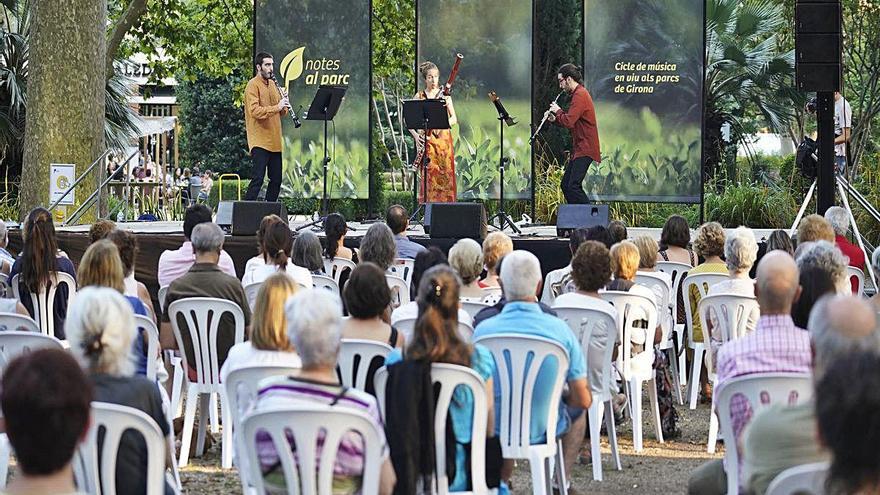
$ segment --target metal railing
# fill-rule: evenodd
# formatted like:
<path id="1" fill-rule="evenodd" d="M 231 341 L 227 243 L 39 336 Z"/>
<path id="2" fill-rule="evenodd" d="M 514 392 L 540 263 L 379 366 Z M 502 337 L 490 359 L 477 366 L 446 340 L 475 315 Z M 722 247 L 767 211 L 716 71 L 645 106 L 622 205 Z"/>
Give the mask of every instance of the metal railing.
<path id="1" fill-rule="evenodd" d="M 101 184 L 89 196 L 61 225 L 73 225 L 95 202 L 99 213 L 101 209 L 101 192 L 106 185 L 113 179 L 113 173 L 101 182 Z M 68 195 L 94 170 L 95 166 L 102 162 L 112 150 L 107 149 L 94 161 L 54 203 L 49 207 L 49 211 L 53 211 L 67 195 Z M 123 169 L 139 152 L 135 150 L 126 160 L 119 165 Z M 127 187 L 130 183 L 130 174 L 126 174 Z"/>

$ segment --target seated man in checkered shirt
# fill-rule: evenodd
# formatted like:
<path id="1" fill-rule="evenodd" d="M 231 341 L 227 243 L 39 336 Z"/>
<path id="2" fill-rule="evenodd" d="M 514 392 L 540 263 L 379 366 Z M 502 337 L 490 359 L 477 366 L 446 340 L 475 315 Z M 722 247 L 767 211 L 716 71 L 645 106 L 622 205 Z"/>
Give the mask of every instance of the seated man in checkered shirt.
<path id="1" fill-rule="evenodd" d="M 800 295 L 799 274 L 797 266 L 791 256 L 782 251 L 772 251 L 762 258 L 757 269 L 755 292 L 760 307 L 761 315 L 754 332 L 725 344 L 718 351 L 715 393 L 719 392 L 727 382 L 737 377 L 758 373 L 787 372 L 810 374 L 811 369 L 811 352 L 808 332 L 796 326 L 790 316 L 792 305 Z M 723 461 L 719 459 L 704 464 L 692 473 L 687 491 L 692 494 L 726 494 L 726 469 L 740 469 L 740 466 L 724 466 Z M 738 448 L 740 435 L 752 417 L 752 411 L 745 399 L 735 397 L 731 404 L 733 427 L 736 439 L 726 439 L 727 448 Z"/>

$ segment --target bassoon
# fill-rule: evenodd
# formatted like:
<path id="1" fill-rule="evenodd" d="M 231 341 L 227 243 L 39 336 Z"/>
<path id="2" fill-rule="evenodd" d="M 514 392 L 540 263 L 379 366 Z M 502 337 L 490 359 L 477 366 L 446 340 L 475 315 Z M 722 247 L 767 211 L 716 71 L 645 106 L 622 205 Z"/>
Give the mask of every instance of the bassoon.
<path id="1" fill-rule="evenodd" d="M 463 55 L 457 52 L 454 64 L 451 70 L 447 81 L 441 89 L 441 96 L 449 96 L 451 93 L 453 85 L 458 73 L 460 65 L 463 59 Z M 426 146 L 423 146 L 417 150 L 416 156 L 413 162 L 413 167 L 418 167 L 422 161 Z M 427 98 L 427 93 L 425 95 Z"/>

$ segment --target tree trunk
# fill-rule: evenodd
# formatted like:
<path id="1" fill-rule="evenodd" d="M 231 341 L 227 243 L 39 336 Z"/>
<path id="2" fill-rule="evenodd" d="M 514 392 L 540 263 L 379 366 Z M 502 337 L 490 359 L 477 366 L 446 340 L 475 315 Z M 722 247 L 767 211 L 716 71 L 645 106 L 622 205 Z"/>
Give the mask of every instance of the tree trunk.
<path id="1" fill-rule="evenodd" d="M 29 53 L 28 108 L 26 119 L 21 192 L 20 196 L 22 216 L 36 206 L 49 205 L 49 164 L 54 163 L 74 163 L 76 175 L 80 174 L 103 152 L 104 142 L 106 34 L 106 0 L 40 0 L 31 3 L 32 26 Z M 75 190 L 76 202 L 81 203 L 97 188 L 101 163 Z"/>

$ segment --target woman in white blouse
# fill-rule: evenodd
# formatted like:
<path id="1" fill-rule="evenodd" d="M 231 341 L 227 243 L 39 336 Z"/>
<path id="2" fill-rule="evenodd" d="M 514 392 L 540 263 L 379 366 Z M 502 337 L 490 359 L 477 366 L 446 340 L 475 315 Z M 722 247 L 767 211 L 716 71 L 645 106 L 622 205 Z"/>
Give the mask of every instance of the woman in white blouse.
<path id="1" fill-rule="evenodd" d="M 277 221 L 268 225 L 261 237 L 261 254 L 255 262 L 253 258 L 249 261 L 242 279 L 242 285 L 247 286 L 254 283 L 262 282 L 277 271 L 284 271 L 297 283 L 306 288 L 312 288 L 312 274 L 305 268 L 297 266 L 290 261 L 293 239 L 289 227 L 282 221 Z"/>

